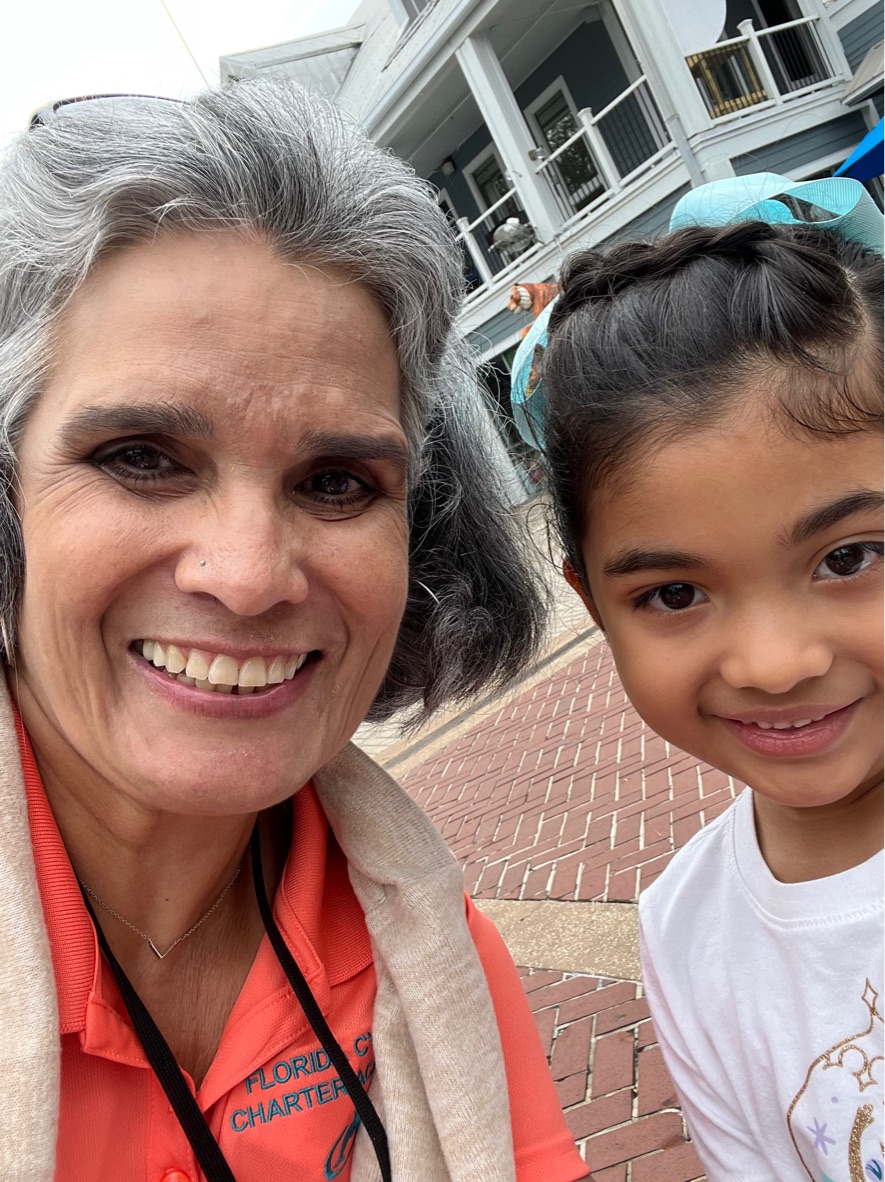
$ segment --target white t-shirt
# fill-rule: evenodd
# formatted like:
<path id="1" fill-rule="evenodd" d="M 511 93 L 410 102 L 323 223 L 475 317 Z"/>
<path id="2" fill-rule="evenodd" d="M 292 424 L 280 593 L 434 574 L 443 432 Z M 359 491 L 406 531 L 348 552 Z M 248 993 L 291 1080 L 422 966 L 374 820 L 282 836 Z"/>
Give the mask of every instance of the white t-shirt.
<path id="1" fill-rule="evenodd" d="M 755 833 L 752 793 L 747 789 L 727 811 L 693 838 L 639 900 L 645 987 L 665 1059 L 678 1091 L 696 1148 L 712 1182 L 881 1182 L 885 1174 L 883 1159 L 883 854 L 838 875 L 795 884 L 777 882 L 762 858 Z"/>

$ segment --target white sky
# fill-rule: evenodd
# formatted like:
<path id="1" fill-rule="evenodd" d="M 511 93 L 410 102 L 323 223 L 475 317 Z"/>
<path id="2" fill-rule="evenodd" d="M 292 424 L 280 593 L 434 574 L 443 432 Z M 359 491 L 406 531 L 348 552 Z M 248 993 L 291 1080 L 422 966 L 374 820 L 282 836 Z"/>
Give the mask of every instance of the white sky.
<path id="1" fill-rule="evenodd" d="M 205 83 L 163 6 L 163 0 L 1 0 L 0 5 L 0 44 L 4 51 L 4 64 L 0 74 L 0 147 L 25 126 L 32 109 L 55 99 L 93 93 L 136 92 L 182 97 L 204 88 Z M 347 24 L 358 4 L 355 0 L 164 0 L 167 7 L 209 84 L 218 83 L 218 59 L 222 55 L 266 46 Z"/>

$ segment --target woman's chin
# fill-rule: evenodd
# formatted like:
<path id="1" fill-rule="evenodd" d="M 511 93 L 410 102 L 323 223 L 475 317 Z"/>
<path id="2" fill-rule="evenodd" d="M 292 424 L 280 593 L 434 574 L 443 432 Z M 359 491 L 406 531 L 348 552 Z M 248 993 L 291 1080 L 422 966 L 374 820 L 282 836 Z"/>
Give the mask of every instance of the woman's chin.
<path id="1" fill-rule="evenodd" d="M 251 814 L 270 808 L 289 798 L 310 779 L 311 770 L 306 767 L 301 770 L 293 760 L 291 776 L 281 775 L 281 764 L 269 758 L 264 758 L 248 767 L 236 765 L 220 769 L 209 761 L 193 760 L 190 774 L 147 772 L 132 787 L 141 807 L 172 814 L 224 817 Z"/>
<path id="2" fill-rule="evenodd" d="M 155 726 L 139 731 L 136 741 L 118 746 L 110 762 L 105 758 L 102 779 L 138 802 L 139 807 L 173 813 L 224 816 L 244 815 L 269 808 L 292 796 L 345 744 L 346 738 L 326 733 L 320 720 L 315 717 L 293 721 L 287 728 L 261 728 L 261 735 L 219 734 L 216 727 L 207 728 L 207 734 L 194 733 L 193 727 Z M 126 733 L 127 728 L 116 727 L 117 733 Z"/>

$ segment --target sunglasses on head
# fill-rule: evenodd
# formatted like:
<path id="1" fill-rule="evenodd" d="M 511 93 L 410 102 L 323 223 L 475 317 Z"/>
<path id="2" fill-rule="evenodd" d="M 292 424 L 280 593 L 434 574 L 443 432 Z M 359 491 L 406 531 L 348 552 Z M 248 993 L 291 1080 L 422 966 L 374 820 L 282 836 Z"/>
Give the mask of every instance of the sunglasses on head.
<path id="1" fill-rule="evenodd" d="M 139 105 L 145 102 L 165 102 L 180 103 L 181 100 L 164 96 L 136 94 L 101 94 L 99 95 L 88 95 L 62 99 L 47 104 L 35 110 L 30 117 L 28 127 L 29 131 L 49 124 L 58 118 L 62 117 L 72 109 L 80 109 L 83 104 L 99 104 L 109 108 Z"/>

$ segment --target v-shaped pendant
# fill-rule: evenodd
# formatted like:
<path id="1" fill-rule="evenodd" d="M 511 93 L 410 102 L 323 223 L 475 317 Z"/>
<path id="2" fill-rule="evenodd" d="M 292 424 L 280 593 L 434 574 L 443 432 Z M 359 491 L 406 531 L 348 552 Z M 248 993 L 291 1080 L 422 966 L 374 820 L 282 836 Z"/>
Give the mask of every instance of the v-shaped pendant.
<path id="1" fill-rule="evenodd" d="M 236 881 L 242 868 L 242 859 L 229 882 L 209 910 L 186 931 L 170 944 L 162 953 L 151 938 L 144 932 L 100 899 L 91 888 L 86 885 L 82 880 L 78 880 L 83 891 L 102 908 L 143 939 L 147 944 L 157 959 L 162 960 L 176 947 L 201 927 L 217 909 Z"/>

